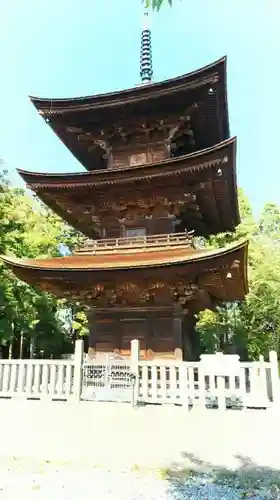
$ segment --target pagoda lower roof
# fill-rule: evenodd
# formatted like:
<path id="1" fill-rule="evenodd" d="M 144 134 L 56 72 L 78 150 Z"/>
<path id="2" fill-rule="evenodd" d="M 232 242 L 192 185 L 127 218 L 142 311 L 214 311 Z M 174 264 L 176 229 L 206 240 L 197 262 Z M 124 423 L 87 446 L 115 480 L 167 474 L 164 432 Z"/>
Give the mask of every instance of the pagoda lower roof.
<path id="1" fill-rule="evenodd" d="M 200 218 L 199 222 L 200 228 L 196 225 L 195 213 L 189 229 L 193 229 L 197 235 L 205 236 L 227 231 L 232 231 L 240 221 L 238 208 L 236 180 L 236 138 L 232 138 L 205 150 L 175 158 L 171 158 L 151 164 L 138 165 L 133 167 L 119 168 L 87 172 L 58 174 L 39 173 L 17 170 L 21 176 L 31 190 L 35 191 L 39 198 L 67 222 L 90 238 L 95 238 L 97 234 L 92 221 L 92 215 L 98 215 L 98 211 L 102 209 L 102 203 L 118 203 L 121 197 L 124 206 L 128 197 L 129 203 L 134 198 L 136 202 L 140 201 L 136 199 L 140 192 L 143 199 L 155 194 L 158 188 L 163 194 L 164 186 L 172 193 L 172 189 L 184 191 L 183 196 L 187 193 L 197 193 L 196 198 L 197 213 Z"/>
<path id="2" fill-rule="evenodd" d="M 109 284 L 110 288 L 118 289 L 123 283 L 138 283 L 138 285 L 153 288 L 158 281 L 170 285 L 178 282 L 182 284 L 197 283 L 201 289 L 207 289 L 210 295 L 220 300 L 242 300 L 248 291 L 247 274 L 247 242 L 241 242 L 225 249 L 213 250 L 206 249 L 182 248 L 165 249 L 161 248 L 155 251 L 146 251 L 134 253 L 120 252 L 113 255 L 79 255 L 57 258 L 19 260 L 9 256 L 1 257 L 18 278 L 34 286 L 53 293 L 61 297 L 71 297 L 89 293 L 96 287 Z"/>

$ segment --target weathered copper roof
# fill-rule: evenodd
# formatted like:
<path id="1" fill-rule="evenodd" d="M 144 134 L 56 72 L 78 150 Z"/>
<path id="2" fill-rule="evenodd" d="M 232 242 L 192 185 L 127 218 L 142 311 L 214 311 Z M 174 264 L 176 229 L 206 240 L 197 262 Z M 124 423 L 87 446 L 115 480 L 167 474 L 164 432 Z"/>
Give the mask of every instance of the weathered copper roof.
<path id="1" fill-rule="evenodd" d="M 54 174 L 36 173 L 19 170 L 21 176 L 32 190 L 52 209 L 66 221 L 89 237 L 96 237 L 95 229 L 92 223 L 90 207 L 95 208 L 94 215 L 98 215 L 98 208 L 101 198 L 105 196 L 108 203 L 112 201 L 112 196 L 120 199 L 115 187 L 120 186 L 122 192 L 121 198 L 125 198 L 129 188 L 133 190 L 136 186 L 142 191 L 142 200 L 149 196 L 151 189 L 156 195 L 158 185 L 165 183 L 172 190 L 172 184 L 178 192 L 178 186 L 186 193 L 197 192 L 196 202 L 205 227 L 199 227 L 195 220 L 191 222 L 190 230 L 195 230 L 196 235 L 204 235 L 233 230 L 240 221 L 237 198 L 236 175 L 236 138 L 233 138 L 205 150 L 176 158 L 172 158 L 148 165 L 71 174 Z M 113 191 L 108 191 L 111 186 Z M 132 195 L 136 200 L 136 194 Z"/>
<path id="2" fill-rule="evenodd" d="M 227 255 L 233 251 L 244 247 L 244 242 L 242 244 L 228 249 L 216 250 L 187 248 L 159 249 L 155 251 L 143 251 L 135 253 L 123 252 L 118 251 L 117 253 L 108 255 L 78 255 L 45 259 L 27 259 L 21 260 L 11 257 L 2 257 L 3 261 L 9 265 L 33 269 L 50 270 L 68 270 L 72 271 L 77 270 L 92 270 L 97 271 L 107 269 L 127 269 L 133 267 L 163 266 L 173 264 L 178 265 L 189 262 L 197 262 L 205 260 L 214 259 L 224 255 Z"/>
<path id="3" fill-rule="evenodd" d="M 123 282 L 138 282 L 147 285 L 148 282 L 153 283 L 159 279 L 168 283 L 200 281 L 200 287 L 209 289 L 212 295 L 225 300 L 242 300 L 248 291 L 247 274 L 247 254 L 248 242 L 241 242 L 225 249 L 213 250 L 206 249 L 196 250 L 188 247 L 177 249 L 140 252 L 131 254 L 125 253 L 117 253 L 113 255 L 72 256 L 48 259 L 29 259 L 21 260 L 6 256 L 1 258 L 9 266 L 17 277 L 30 284 L 50 291 L 61 296 L 70 296 L 80 290 L 87 294 L 97 284 L 108 283 L 112 286 L 118 287 Z"/>

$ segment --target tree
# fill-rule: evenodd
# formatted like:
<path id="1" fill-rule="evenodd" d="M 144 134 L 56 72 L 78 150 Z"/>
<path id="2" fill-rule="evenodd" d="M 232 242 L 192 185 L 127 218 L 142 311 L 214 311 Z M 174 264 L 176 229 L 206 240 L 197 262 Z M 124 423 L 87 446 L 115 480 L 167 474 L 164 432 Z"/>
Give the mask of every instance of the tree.
<path id="1" fill-rule="evenodd" d="M 15 356 L 38 354 L 39 351 L 44 351 L 46 355 L 64 350 L 70 348 L 67 333 L 59 317 L 60 301 L 52 296 L 35 290 L 19 280 L 0 262 L 0 350 L 10 349 L 10 354 L 14 351 Z M 28 196 L 24 190 L 12 188 L 8 181 L 3 165 L 0 174 L 0 253 L 23 258 L 58 256 L 60 244 L 66 240 L 70 247 L 74 242 L 76 236 L 64 223 L 37 200 Z"/>
<path id="2" fill-rule="evenodd" d="M 172 0 L 143 0 L 143 4 L 144 3 L 146 8 L 151 8 L 154 10 L 159 11 L 161 7 L 165 4 L 169 4 L 169 6 L 172 6 Z"/>
<path id="3" fill-rule="evenodd" d="M 199 316 L 198 329 L 205 352 L 212 352 L 218 350 L 223 350 L 227 352 L 237 351 L 244 358 L 256 359 L 260 354 L 266 355 L 270 349 L 275 349 L 280 352 L 280 251 L 279 243 L 280 239 L 280 209 L 277 205 L 269 203 L 264 206 L 259 219 L 254 218 L 249 202 L 242 191 L 239 191 L 239 203 L 242 221 L 234 234 L 222 234 L 208 239 L 207 245 L 220 247 L 246 236 L 249 240 L 249 267 L 248 272 L 250 289 L 244 303 L 228 304 L 218 308 L 216 312 L 204 311 Z"/>

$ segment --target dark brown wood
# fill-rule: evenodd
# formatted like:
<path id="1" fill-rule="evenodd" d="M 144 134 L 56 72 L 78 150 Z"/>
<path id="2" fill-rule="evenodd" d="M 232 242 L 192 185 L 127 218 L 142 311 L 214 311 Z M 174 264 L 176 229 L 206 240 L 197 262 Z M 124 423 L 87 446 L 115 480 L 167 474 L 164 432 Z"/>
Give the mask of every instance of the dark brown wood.
<path id="1" fill-rule="evenodd" d="M 89 237 L 100 238 L 104 229 L 108 237 L 119 237 L 126 226 L 131 225 L 146 226 L 150 232 L 172 232 L 171 218 L 181 222 L 181 229 L 194 229 L 197 236 L 206 236 L 214 233 L 233 230 L 239 222 L 239 217 L 235 179 L 235 160 L 236 140 L 234 138 L 201 153 L 154 164 L 118 170 L 114 169 L 95 174 L 63 175 L 51 176 L 20 172 L 26 182 L 48 206 L 72 225 Z M 161 228 L 154 227 L 161 224 Z"/>
<path id="2" fill-rule="evenodd" d="M 96 315 L 95 308 L 89 308 L 87 311 L 88 326 L 89 330 L 88 339 L 88 353 L 89 357 L 93 357 L 96 351 L 97 334 L 96 329 Z"/>
<path id="3" fill-rule="evenodd" d="M 201 352 L 200 338 L 198 333 L 196 330 L 196 323 L 197 321 L 195 313 L 190 310 L 186 310 L 183 319 L 183 356 L 184 360 L 193 361 L 198 361 L 200 356 Z"/>
<path id="4" fill-rule="evenodd" d="M 117 310 L 110 309 L 96 310 L 95 315 L 91 315 L 91 321 L 95 320 L 95 336 L 89 338 L 89 351 L 91 355 L 97 351 L 102 352 L 117 352 L 124 356 L 130 356 L 130 346 L 132 339 L 137 338 L 140 342 L 140 355 L 142 359 L 153 359 L 165 357 L 177 359 L 182 359 L 182 345 L 181 331 L 181 319 L 174 314 L 173 306 L 167 308 L 151 308 L 146 310 L 142 310 L 138 308 L 133 310 L 129 309 Z M 90 343 L 93 338 L 93 344 Z M 177 318 L 179 320 L 176 325 Z M 92 332 L 92 325 L 90 329 Z"/>
<path id="5" fill-rule="evenodd" d="M 195 146 L 197 150 L 213 145 L 229 137 L 226 86 L 226 59 L 224 58 L 197 71 L 159 83 L 136 87 L 130 90 L 97 96 L 75 99 L 43 99 L 31 97 L 31 100 L 46 121 L 64 143 L 83 165 L 89 170 L 106 168 L 110 161 L 123 164 L 129 161 L 129 149 L 134 148 L 136 154 L 141 154 L 142 146 L 151 143 L 165 145 L 168 152 L 168 139 L 182 131 L 182 122 L 191 120 L 191 126 L 195 140 Z M 216 92 L 219 92 L 219 100 L 216 99 Z M 126 152 L 121 156 L 121 149 Z M 224 133 L 221 139 L 221 129 Z M 219 112 L 215 109 L 219 105 Z M 162 153 L 166 149 L 161 147 Z"/>
<path id="6" fill-rule="evenodd" d="M 132 339 L 137 338 L 140 342 L 140 355 L 142 359 L 173 358 L 177 360 L 183 360 L 194 361 L 198 359 L 200 352 L 200 342 L 199 337 L 195 329 L 196 319 L 193 313 L 184 312 L 180 306 L 173 307 L 171 306 L 167 308 L 151 308 L 148 310 L 121 310 L 121 311 L 109 309 L 97 310 L 89 314 L 89 357 L 93 356 L 97 352 L 116 352 L 124 356 L 130 356 L 130 344 Z"/>

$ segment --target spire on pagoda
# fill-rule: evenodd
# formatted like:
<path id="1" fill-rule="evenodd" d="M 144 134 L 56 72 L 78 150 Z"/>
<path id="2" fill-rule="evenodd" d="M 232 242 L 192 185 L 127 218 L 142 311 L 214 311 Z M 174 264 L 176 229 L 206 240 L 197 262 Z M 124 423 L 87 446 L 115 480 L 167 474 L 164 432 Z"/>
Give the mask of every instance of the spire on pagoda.
<path id="1" fill-rule="evenodd" d="M 142 29 L 141 42 L 140 67 L 140 75 L 142 84 L 146 84 L 151 83 L 153 78 L 152 55 L 152 46 L 150 24 L 149 14 L 147 7 L 144 12 L 144 20 Z"/>

